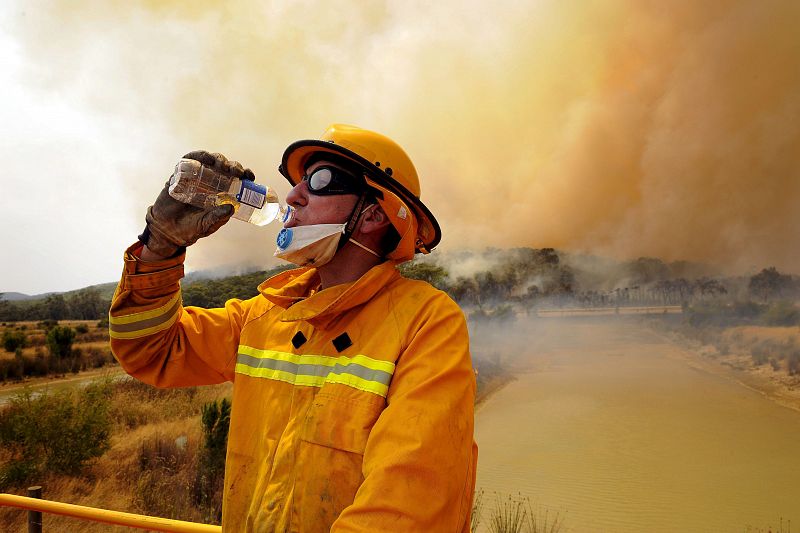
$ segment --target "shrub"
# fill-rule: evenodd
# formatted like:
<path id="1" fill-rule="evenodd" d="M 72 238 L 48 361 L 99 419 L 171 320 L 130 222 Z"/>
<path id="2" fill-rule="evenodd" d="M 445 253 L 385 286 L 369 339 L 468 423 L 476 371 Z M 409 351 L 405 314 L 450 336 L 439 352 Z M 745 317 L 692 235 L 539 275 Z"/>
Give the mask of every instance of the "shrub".
<path id="1" fill-rule="evenodd" d="M 800 310 L 790 302 L 784 301 L 779 301 L 770 305 L 763 315 L 763 321 L 765 325 L 772 326 L 792 326 L 800 323 Z"/>
<path id="2" fill-rule="evenodd" d="M 767 363 L 772 352 L 771 348 L 771 344 L 767 341 L 762 341 L 755 344 L 751 349 L 751 357 L 753 362 L 756 366 L 760 366 Z"/>
<path id="3" fill-rule="evenodd" d="M 204 514 L 204 520 L 218 522 L 221 518 L 221 497 L 223 485 L 228 432 L 230 423 L 230 417 L 231 403 L 226 397 L 218 401 L 213 401 L 206 404 L 202 407 L 202 422 L 204 439 L 198 464 L 197 476 L 195 484 L 195 502 Z"/>
<path id="4" fill-rule="evenodd" d="M 787 358 L 787 368 L 790 375 L 795 375 L 800 374 L 800 350 L 796 350 L 789 354 Z"/>
<path id="5" fill-rule="evenodd" d="M 79 324 L 75 326 L 75 330 L 77 334 L 87 334 L 89 331 L 89 327 L 85 324 Z"/>
<path id="6" fill-rule="evenodd" d="M 546 507 L 538 506 L 535 510 L 529 498 L 520 494 L 515 497 L 510 496 L 502 500 L 496 495 L 495 505 L 489 521 L 489 532 L 494 533 L 557 533 L 563 528 L 563 520 L 559 512 L 551 513 Z"/>
<path id="7" fill-rule="evenodd" d="M 46 342 L 51 355 L 58 358 L 65 358 L 71 355 L 73 342 L 75 337 L 75 331 L 69 327 L 55 326 L 47 332 Z"/>
<path id="8" fill-rule="evenodd" d="M 491 533 L 522 533 L 527 513 L 525 506 L 526 500 L 521 497 L 515 498 L 509 497 L 501 502 L 498 496 L 495 503 L 495 507 L 489 521 L 489 529 Z"/>
<path id="9" fill-rule="evenodd" d="M 0 443 L 10 452 L 11 460 L 0 470 L 0 486 L 10 486 L 22 484 L 34 475 L 48 472 L 78 476 L 89 460 L 101 455 L 108 449 L 111 424 L 109 413 L 110 386 L 106 383 L 96 383 L 79 392 L 67 391 L 51 394 L 47 393 L 34 397 L 29 390 L 12 398 L 8 407 L 0 413 Z"/>
<path id="10" fill-rule="evenodd" d="M 25 333 L 8 331 L 8 330 L 3 333 L 2 341 L 5 351 L 13 353 L 19 348 L 24 348 L 27 344 L 27 338 Z"/>
<path id="11" fill-rule="evenodd" d="M 47 319 L 37 323 L 37 327 L 46 331 L 48 331 L 58 325 L 58 320 Z"/>

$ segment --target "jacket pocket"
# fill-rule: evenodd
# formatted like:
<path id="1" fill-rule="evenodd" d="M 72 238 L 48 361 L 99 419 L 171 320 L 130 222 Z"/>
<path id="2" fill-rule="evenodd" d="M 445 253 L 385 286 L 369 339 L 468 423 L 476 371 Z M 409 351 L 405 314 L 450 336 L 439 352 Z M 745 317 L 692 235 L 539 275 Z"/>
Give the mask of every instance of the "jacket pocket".
<path id="1" fill-rule="evenodd" d="M 359 454 L 363 454 L 369 434 L 385 405 L 384 398 L 369 394 L 359 393 L 367 398 L 352 398 L 344 396 L 335 396 L 322 391 L 315 397 L 306 418 L 302 435 L 302 440 L 331 448 Z"/>
<path id="2" fill-rule="evenodd" d="M 358 399 L 326 394 L 323 389 L 315 398 L 305 420 L 298 452 L 292 515 L 293 530 L 304 532 L 328 532 L 342 510 L 353 503 L 356 493 L 363 482 L 363 455 L 370 432 L 385 404 L 382 397 Z"/>

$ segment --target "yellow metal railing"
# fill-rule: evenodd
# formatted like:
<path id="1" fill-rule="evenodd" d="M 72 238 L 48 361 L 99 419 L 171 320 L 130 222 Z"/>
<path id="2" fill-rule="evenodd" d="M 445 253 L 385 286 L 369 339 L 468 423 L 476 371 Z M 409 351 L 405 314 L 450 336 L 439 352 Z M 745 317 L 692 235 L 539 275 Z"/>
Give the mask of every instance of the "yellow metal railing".
<path id="1" fill-rule="evenodd" d="M 217 526 L 135 514 L 89 507 L 3 493 L 0 493 L 0 506 L 7 506 L 34 511 L 38 511 L 109 524 L 156 531 L 180 533 L 221 533 L 221 527 Z"/>

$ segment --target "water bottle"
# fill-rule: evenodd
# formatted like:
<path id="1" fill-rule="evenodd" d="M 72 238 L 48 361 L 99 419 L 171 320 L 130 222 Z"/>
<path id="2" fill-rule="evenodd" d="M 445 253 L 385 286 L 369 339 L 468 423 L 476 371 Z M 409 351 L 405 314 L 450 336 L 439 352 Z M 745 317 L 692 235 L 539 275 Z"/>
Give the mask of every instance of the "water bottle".
<path id="1" fill-rule="evenodd" d="M 275 191 L 270 187 L 250 181 L 224 175 L 191 159 L 180 159 L 169 182 L 169 195 L 177 200 L 198 207 L 207 209 L 226 204 L 233 205 L 235 210 L 233 217 L 262 227 L 276 219 L 285 222 L 291 217 L 292 208 L 281 204 Z"/>

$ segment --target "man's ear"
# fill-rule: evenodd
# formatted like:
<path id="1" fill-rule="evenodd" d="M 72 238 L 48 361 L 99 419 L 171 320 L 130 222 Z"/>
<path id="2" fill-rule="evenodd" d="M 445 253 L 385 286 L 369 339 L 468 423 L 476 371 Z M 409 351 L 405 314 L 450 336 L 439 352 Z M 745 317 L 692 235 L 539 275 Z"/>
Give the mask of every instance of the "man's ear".
<path id="1" fill-rule="evenodd" d="M 387 215 L 379 204 L 373 204 L 367 208 L 366 208 L 362 215 L 361 232 L 366 234 L 381 230 L 391 224 Z"/>

